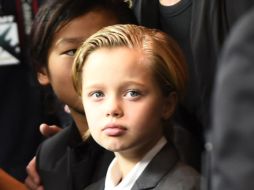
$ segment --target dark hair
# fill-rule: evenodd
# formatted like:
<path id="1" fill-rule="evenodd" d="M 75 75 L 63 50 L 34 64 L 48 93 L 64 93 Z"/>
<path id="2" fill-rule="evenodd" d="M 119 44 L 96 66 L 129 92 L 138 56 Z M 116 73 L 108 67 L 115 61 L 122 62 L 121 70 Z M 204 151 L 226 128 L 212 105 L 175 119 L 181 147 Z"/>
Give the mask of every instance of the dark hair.
<path id="1" fill-rule="evenodd" d="M 47 65 L 48 52 L 52 42 L 55 33 L 72 20 L 89 12 L 93 10 L 98 9 L 109 11 L 111 13 L 118 19 L 119 23 L 125 24 L 128 23 L 137 23 L 133 13 L 128 4 L 122 0 L 46 0 L 39 10 L 36 16 L 32 25 L 31 35 L 30 40 L 30 53 L 31 61 L 33 69 L 37 72 L 40 68 Z"/>

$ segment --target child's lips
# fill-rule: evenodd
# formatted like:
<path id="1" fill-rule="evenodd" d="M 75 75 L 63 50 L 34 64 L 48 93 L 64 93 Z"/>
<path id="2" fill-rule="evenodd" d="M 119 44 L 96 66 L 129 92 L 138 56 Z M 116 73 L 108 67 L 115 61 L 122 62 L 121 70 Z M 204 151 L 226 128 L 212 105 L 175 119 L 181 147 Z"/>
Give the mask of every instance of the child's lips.
<path id="1" fill-rule="evenodd" d="M 102 130 L 106 135 L 111 136 L 119 136 L 124 134 L 126 130 L 126 128 L 120 125 L 112 124 L 107 124 L 109 125 L 105 125 L 107 126 L 102 129 Z"/>

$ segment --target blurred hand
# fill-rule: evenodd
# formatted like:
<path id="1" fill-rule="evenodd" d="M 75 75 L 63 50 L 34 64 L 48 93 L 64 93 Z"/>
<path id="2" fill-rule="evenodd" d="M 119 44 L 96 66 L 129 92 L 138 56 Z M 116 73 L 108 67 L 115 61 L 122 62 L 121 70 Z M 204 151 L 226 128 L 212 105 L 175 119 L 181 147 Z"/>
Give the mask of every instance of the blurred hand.
<path id="1" fill-rule="evenodd" d="M 67 106 L 69 105 L 65 105 L 64 108 L 65 112 L 70 114 L 71 112 L 69 107 Z"/>
<path id="2" fill-rule="evenodd" d="M 43 136 L 48 137 L 52 136 L 56 134 L 63 129 L 55 125 L 48 125 L 44 123 L 42 124 L 41 124 L 39 128 L 40 128 L 40 131 Z"/>
<path id="3" fill-rule="evenodd" d="M 36 157 L 34 157 L 29 163 L 26 168 L 28 176 L 27 177 L 25 180 L 25 184 L 28 189 L 31 190 L 44 190 L 43 185 L 42 187 L 40 177 L 36 169 Z"/>

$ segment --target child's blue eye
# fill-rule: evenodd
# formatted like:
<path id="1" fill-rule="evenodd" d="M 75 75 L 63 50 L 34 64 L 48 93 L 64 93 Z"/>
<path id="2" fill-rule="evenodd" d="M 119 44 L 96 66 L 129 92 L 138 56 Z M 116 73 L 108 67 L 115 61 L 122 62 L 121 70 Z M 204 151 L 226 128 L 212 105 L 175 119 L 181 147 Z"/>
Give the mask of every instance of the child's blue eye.
<path id="1" fill-rule="evenodd" d="M 96 98 L 100 98 L 104 96 L 104 94 L 102 92 L 98 91 L 91 93 L 90 96 Z"/>
<path id="2" fill-rule="evenodd" d="M 67 51 L 66 51 L 62 54 L 65 54 L 69 56 L 74 56 L 77 49 L 72 49 Z"/>
<path id="3" fill-rule="evenodd" d="M 137 90 L 128 90 L 125 95 L 126 98 L 131 98 L 129 99 L 137 98 L 141 96 L 141 93 Z"/>
<path id="4" fill-rule="evenodd" d="M 130 91 L 126 94 L 128 94 L 133 97 L 140 95 L 140 93 L 136 91 Z"/>

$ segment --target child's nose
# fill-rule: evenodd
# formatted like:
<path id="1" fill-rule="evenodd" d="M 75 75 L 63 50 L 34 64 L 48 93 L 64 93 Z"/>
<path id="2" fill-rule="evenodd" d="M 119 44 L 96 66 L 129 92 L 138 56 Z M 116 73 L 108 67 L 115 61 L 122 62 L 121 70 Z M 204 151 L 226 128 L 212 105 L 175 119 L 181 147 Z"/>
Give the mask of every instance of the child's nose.
<path id="1" fill-rule="evenodd" d="M 117 118 L 122 116 L 123 115 L 123 111 L 121 107 L 121 103 L 116 99 L 118 98 L 112 98 L 108 101 L 107 105 L 107 109 L 106 114 L 107 117 L 115 117 Z"/>

